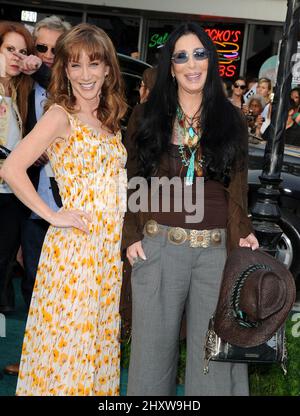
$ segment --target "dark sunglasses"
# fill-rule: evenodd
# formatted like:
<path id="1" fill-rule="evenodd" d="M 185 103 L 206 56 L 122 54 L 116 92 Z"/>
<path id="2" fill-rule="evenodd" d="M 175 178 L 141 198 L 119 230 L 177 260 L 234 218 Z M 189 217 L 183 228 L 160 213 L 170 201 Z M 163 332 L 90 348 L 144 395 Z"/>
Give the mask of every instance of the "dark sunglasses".
<path id="1" fill-rule="evenodd" d="M 241 85 L 234 83 L 234 87 L 237 88 L 241 88 L 239 89 L 245 90 L 246 89 L 246 85 Z"/>
<path id="2" fill-rule="evenodd" d="M 189 53 L 186 51 L 181 51 L 173 54 L 171 59 L 174 63 L 179 64 L 181 64 L 186 63 L 189 59 Z M 192 54 L 193 58 L 197 61 L 200 61 L 208 58 L 209 54 L 208 50 L 204 48 L 198 48 L 194 49 Z"/>
<path id="3" fill-rule="evenodd" d="M 37 44 L 36 46 L 36 50 L 41 53 L 45 53 L 50 49 L 47 45 L 41 44 Z M 51 49 L 51 52 L 54 56 L 55 52 L 55 48 L 53 46 Z"/>

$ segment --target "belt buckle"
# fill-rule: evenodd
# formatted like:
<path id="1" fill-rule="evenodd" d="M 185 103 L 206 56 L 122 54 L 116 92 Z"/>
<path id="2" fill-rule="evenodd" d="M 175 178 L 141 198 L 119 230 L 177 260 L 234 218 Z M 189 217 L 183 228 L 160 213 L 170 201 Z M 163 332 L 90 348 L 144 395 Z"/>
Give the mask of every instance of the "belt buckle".
<path id="1" fill-rule="evenodd" d="M 205 248 L 209 247 L 210 243 L 210 232 L 207 230 L 191 230 L 190 233 L 190 246 L 194 248 L 200 247 Z"/>
<path id="2" fill-rule="evenodd" d="M 188 236 L 187 232 L 183 228 L 177 227 L 172 227 L 168 232 L 168 241 L 173 244 L 178 245 L 182 244 L 187 240 Z"/>
<path id="3" fill-rule="evenodd" d="M 214 230 L 191 230 L 190 235 L 190 246 L 193 247 L 199 247 L 206 248 L 210 246 L 215 246 L 221 243 L 221 232 L 218 228 Z"/>
<path id="4" fill-rule="evenodd" d="M 148 236 L 153 237 L 159 234 L 159 227 L 158 223 L 154 220 L 148 220 L 145 225 L 145 232 Z"/>
<path id="5" fill-rule="evenodd" d="M 222 239 L 221 232 L 219 229 L 215 229 L 217 230 L 212 230 L 211 233 L 211 244 L 214 246 L 220 244 Z"/>

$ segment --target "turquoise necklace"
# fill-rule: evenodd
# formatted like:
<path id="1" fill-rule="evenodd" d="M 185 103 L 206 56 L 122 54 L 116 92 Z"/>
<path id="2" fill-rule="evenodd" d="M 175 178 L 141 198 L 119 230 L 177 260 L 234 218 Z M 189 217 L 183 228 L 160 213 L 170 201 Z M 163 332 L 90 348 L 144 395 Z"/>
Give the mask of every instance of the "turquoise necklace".
<path id="1" fill-rule="evenodd" d="M 178 126 L 183 134 L 180 134 L 177 127 L 177 135 L 178 139 L 179 151 L 181 159 L 183 165 L 188 168 L 187 173 L 185 179 L 185 183 L 187 187 L 193 184 L 195 173 L 195 156 L 198 149 L 200 145 L 201 134 L 196 132 L 193 126 L 194 121 L 196 120 L 195 116 L 191 118 L 191 122 L 189 122 L 187 117 L 184 113 L 180 105 L 178 105 L 176 113 L 176 119 Z M 186 142 L 187 147 L 190 154 L 189 160 L 185 153 L 185 149 L 182 137 L 184 137 Z M 187 129 L 185 120 L 189 126 Z M 199 160 L 199 167 L 202 167 Z"/>

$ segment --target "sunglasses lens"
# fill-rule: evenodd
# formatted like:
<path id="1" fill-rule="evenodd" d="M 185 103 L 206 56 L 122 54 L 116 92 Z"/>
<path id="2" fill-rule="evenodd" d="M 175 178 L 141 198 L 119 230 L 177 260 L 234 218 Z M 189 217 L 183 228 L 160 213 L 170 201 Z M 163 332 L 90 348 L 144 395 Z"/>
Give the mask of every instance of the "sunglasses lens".
<path id="1" fill-rule="evenodd" d="M 200 48 L 198 49 L 196 49 L 193 53 L 194 58 L 197 60 L 203 60 L 207 58 L 208 56 L 208 51 L 206 49 Z"/>
<path id="2" fill-rule="evenodd" d="M 246 85 L 244 85 L 234 84 L 235 89 L 236 88 L 240 88 L 241 90 L 245 90 L 246 89 Z"/>
<path id="3" fill-rule="evenodd" d="M 37 44 L 36 46 L 36 50 L 41 53 L 46 53 L 48 50 L 49 49 L 48 46 L 41 44 Z M 55 48 L 51 48 L 51 52 L 54 56 L 55 54 Z"/>
<path id="4" fill-rule="evenodd" d="M 36 46 L 36 50 L 41 53 L 43 53 L 47 52 L 48 48 L 46 45 L 38 44 Z"/>
<path id="5" fill-rule="evenodd" d="M 175 53 L 172 58 L 173 62 L 177 64 L 185 63 L 188 61 L 189 57 L 188 53 L 186 51 L 182 51 L 182 52 Z M 208 58 L 208 52 L 206 49 L 202 48 L 198 48 L 193 51 L 193 58 L 198 61 L 203 60 Z"/>
<path id="6" fill-rule="evenodd" d="M 186 52 L 179 52 L 175 54 L 174 54 L 172 58 L 175 63 L 177 64 L 186 63 L 188 60 L 188 56 Z"/>

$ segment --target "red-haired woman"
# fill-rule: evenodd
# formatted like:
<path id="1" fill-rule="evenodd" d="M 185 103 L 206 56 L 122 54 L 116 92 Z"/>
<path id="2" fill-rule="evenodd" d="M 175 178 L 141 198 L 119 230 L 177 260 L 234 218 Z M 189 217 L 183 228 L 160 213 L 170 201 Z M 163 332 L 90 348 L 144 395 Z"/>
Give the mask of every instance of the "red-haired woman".
<path id="1" fill-rule="evenodd" d="M 0 144 L 2 147 L 2 158 L 6 150 L 10 151 L 18 144 L 22 137 L 23 127 L 27 116 L 28 96 L 32 86 L 32 81 L 29 76 L 21 72 L 22 60 L 19 55 L 27 55 L 32 54 L 34 50 L 34 46 L 31 34 L 21 23 L 2 21 L 0 24 Z M 0 312 L 4 313 L 12 311 L 14 307 L 14 293 L 11 278 L 10 265 L 14 259 L 20 243 L 20 226 L 24 213 L 24 208 L 20 202 L 15 196 L 7 183 L 0 179 L 0 225 L 1 229 L 0 246 Z"/>

